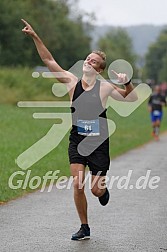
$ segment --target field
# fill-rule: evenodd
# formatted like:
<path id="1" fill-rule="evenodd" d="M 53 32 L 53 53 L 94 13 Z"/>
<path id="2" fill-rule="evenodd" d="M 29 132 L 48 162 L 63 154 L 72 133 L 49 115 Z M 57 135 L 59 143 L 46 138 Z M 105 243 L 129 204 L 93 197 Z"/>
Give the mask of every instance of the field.
<path id="1" fill-rule="evenodd" d="M 27 171 L 22 171 L 15 162 L 15 159 L 25 150 L 44 136 L 49 130 L 55 122 L 55 119 L 33 119 L 32 114 L 35 112 L 55 112 L 55 108 L 18 108 L 15 101 L 24 100 L 53 100 L 56 98 L 50 94 L 51 85 L 54 83 L 47 79 L 48 85 L 46 89 L 46 80 L 34 80 L 26 78 L 30 73 L 31 71 L 26 69 L 24 73 L 22 71 L 20 75 L 24 75 L 24 79 L 19 80 L 21 84 L 16 85 L 20 71 L 11 70 L 10 76 L 6 76 L 7 70 L 0 71 L 1 83 L 0 87 L 1 91 L 1 107 L 0 111 L 1 125 L 0 137 L 1 141 L 0 148 L 1 157 L 0 168 L 0 202 L 4 202 L 18 197 L 32 191 L 27 184 L 26 189 L 10 189 L 8 184 L 9 178 L 14 172 L 21 171 L 25 173 L 19 175 L 13 180 L 13 184 L 17 185 L 18 181 L 25 181 Z M 109 118 L 113 120 L 117 126 L 115 133 L 110 138 L 110 151 L 111 159 L 127 151 L 143 144 L 151 140 L 151 127 L 149 115 L 147 109 L 147 100 L 135 111 L 127 118 L 120 117 L 113 109 L 109 108 L 107 113 Z M 47 171 L 51 171 L 60 170 L 59 176 L 63 175 L 70 176 L 67 150 L 68 152 L 68 143 L 69 131 L 60 144 L 48 154 L 31 167 L 28 169 L 31 171 L 29 180 L 35 176 L 44 176 Z M 161 132 L 167 130 L 167 112 L 164 108 L 164 117 L 161 129 Z"/>

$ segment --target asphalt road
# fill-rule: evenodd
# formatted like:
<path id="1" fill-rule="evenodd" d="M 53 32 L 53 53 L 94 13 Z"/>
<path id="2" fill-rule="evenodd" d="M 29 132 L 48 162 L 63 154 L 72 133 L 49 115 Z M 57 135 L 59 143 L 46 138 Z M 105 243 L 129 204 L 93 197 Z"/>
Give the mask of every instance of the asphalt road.
<path id="1" fill-rule="evenodd" d="M 129 152 L 111 161 L 111 168 L 108 174 L 109 181 L 107 183 L 110 188 L 110 201 L 108 205 L 104 207 L 99 204 L 98 199 L 93 196 L 89 189 L 89 183 L 87 183 L 86 192 L 89 206 L 88 210 L 89 216 L 89 222 L 91 229 L 91 239 L 83 241 L 71 241 L 71 234 L 79 230 L 80 223 L 77 216 L 73 200 L 73 190 L 65 188 L 60 190 L 55 185 L 51 192 L 42 192 L 38 191 L 16 200 L 0 206 L 0 252 L 80 252 L 132 252 L 162 252 L 167 251 L 167 134 L 163 134 L 159 142 L 152 142 Z M 116 178 L 112 186 L 113 178 Z M 140 176 L 146 176 L 145 178 Z"/>

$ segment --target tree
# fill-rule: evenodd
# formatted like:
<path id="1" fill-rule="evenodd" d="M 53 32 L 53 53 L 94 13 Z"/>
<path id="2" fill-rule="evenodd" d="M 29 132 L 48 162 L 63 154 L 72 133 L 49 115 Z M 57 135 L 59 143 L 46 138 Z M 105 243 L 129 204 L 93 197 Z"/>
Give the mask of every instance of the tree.
<path id="1" fill-rule="evenodd" d="M 165 30 L 163 30 L 157 39 L 158 40 L 154 43 L 150 45 L 148 52 L 146 55 L 146 60 L 145 69 L 147 78 L 150 79 L 156 83 L 158 83 L 165 80 L 164 79 L 164 78 L 167 79 L 166 68 L 167 70 L 167 29 Z"/>
<path id="2" fill-rule="evenodd" d="M 162 83 L 163 82 L 167 81 L 167 53 L 163 56 L 162 61 L 162 67 L 159 72 L 158 79 L 158 81 Z"/>
<path id="3" fill-rule="evenodd" d="M 98 47 L 106 53 L 107 57 L 107 67 L 109 66 L 112 61 L 119 59 L 123 59 L 129 62 L 132 66 L 134 70 L 135 73 L 136 71 L 135 63 L 136 57 L 136 56 L 133 51 L 132 41 L 131 40 L 126 31 L 122 28 L 116 28 L 118 29 L 111 30 L 103 37 L 100 38 L 98 42 Z"/>
<path id="4" fill-rule="evenodd" d="M 71 8 L 70 6 L 71 2 L 67 0 L 59 0 L 55 1 L 47 0 L 16 0 L 14 1 L 2 1 L 0 11 L 0 65 L 11 66 L 23 65 L 34 66 L 42 63 L 36 51 L 36 49 L 31 39 L 26 37 L 21 31 L 23 25 L 21 22 L 21 18 L 27 19 L 28 22 L 32 25 L 56 59 L 63 67 L 68 69 L 76 61 L 85 57 L 90 50 L 90 36 L 86 33 L 83 21 L 81 15 L 71 18 Z"/>

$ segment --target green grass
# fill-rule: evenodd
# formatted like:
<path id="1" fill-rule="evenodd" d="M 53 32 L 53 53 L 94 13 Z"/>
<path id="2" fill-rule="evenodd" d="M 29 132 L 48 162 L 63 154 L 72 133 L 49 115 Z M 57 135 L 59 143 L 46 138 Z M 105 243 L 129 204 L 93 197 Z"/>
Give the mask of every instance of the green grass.
<path id="1" fill-rule="evenodd" d="M 56 78 L 47 78 L 47 79 L 42 77 L 42 73 L 38 78 L 34 78 L 33 79 L 32 74 L 34 71 L 34 69 L 24 68 L 1 68 L 0 71 L 0 103 L 7 104 L 12 104 L 16 105 L 17 101 L 24 100 L 56 100 L 54 99 L 59 100 L 59 98 L 57 98 L 53 95 L 52 90 L 52 85 L 56 82 Z M 65 99 L 67 98 L 66 96 Z"/>
<path id="2" fill-rule="evenodd" d="M 110 149 L 111 157 L 113 158 L 127 151 L 143 144 L 151 140 L 151 124 L 148 111 L 147 110 L 147 102 L 145 102 L 129 116 L 124 118 L 125 117 L 121 117 L 114 112 L 110 110 L 108 114 L 109 118 L 112 118 L 115 122 L 117 127 L 115 133 L 111 136 L 110 141 Z M 160 130 L 165 130 L 165 125 L 162 125 L 162 129 Z"/>
<path id="3" fill-rule="evenodd" d="M 8 185 L 8 180 L 11 174 L 15 171 L 22 170 L 16 165 L 15 161 L 16 157 L 46 134 L 53 124 L 55 120 L 36 120 L 32 118 L 32 114 L 36 111 L 33 109 L 23 109 L 10 105 L 1 105 L 0 115 L 1 119 L 1 129 L 0 136 L 1 142 L 0 146 L 1 160 L 1 165 L 0 169 L 1 173 L 0 180 L 0 201 L 6 201 L 14 198 L 19 196 L 23 194 L 25 190 L 15 190 L 11 190 Z M 43 176 L 48 171 L 61 170 L 61 173 L 58 175 L 69 175 L 68 158 L 67 153 L 67 149 L 68 135 L 66 135 L 61 144 L 54 150 L 38 162 L 31 167 L 32 171 L 31 173 L 31 177 L 36 176 Z M 31 191 L 28 187 L 26 190 Z M 22 176 L 18 177 L 16 177 L 22 179 Z"/>
<path id="4" fill-rule="evenodd" d="M 15 162 L 15 159 L 25 150 L 45 135 L 55 122 L 55 120 L 33 119 L 32 116 L 33 112 L 55 112 L 55 108 L 40 108 L 36 109 L 32 108 L 18 108 L 15 103 L 20 100 L 55 100 L 56 98 L 51 92 L 51 88 L 55 80 L 53 79 L 45 79 L 41 77 L 36 79 L 31 77 L 32 70 L 27 68 L 10 69 L 4 68 L 0 70 L 0 116 L 1 120 L 0 141 L 0 202 L 5 202 L 23 195 L 28 192 L 33 191 L 28 187 L 25 189 L 10 189 L 8 185 L 9 177 L 16 171 L 22 171 Z M 129 150 L 141 145 L 151 140 L 151 125 L 149 115 L 147 109 L 147 103 L 145 102 L 127 118 L 120 117 L 115 111 L 110 108 L 108 110 L 108 118 L 112 119 L 116 124 L 117 127 L 115 133 L 110 138 L 110 151 L 111 159 L 124 153 Z M 63 175 L 70 176 L 68 157 L 68 143 L 69 131 L 59 145 L 59 146 L 52 151 L 31 167 L 30 168 L 31 172 L 30 179 L 35 176 L 44 176 L 47 171 L 61 170 L 59 176 Z M 162 123 L 161 132 L 167 130 L 167 109 L 164 109 L 164 118 Z M 17 180 L 24 180 L 25 176 L 18 175 L 13 184 L 17 184 Z"/>

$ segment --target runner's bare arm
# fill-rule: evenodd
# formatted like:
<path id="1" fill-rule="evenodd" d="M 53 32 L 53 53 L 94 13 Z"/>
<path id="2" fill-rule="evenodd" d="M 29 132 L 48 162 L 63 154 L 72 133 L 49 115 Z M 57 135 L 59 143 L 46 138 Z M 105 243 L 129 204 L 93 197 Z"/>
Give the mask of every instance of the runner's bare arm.
<path id="1" fill-rule="evenodd" d="M 49 69 L 51 72 L 55 73 L 56 77 L 57 80 L 63 83 L 68 83 L 72 81 L 76 82 L 78 78 L 71 73 L 63 69 L 55 60 L 40 38 L 37 34 L 33 29 L 29 23 L 23 19 L 21 19 L 25 26 L 22 30 L 24 33 L 32 37 L 40 57 L 44 63 Z"/>

